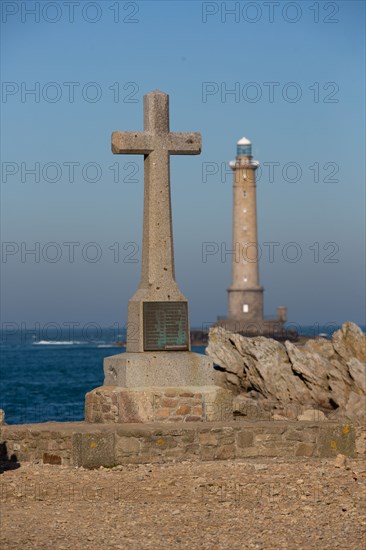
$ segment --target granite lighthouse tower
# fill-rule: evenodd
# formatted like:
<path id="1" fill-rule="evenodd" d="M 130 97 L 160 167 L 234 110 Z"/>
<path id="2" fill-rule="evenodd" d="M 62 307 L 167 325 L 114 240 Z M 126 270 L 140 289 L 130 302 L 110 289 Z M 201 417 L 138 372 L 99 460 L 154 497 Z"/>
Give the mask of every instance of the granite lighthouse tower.
<path id="1" fill-rule="evenodd" d="M 252 158 L 252 144 L 248 139 L 243 138 L 238 141 L 236 159 L 230 162 L 230 166 L 233 171 L 233 248 L 234 252 L 232 266 L 232 284 L 228 290 L 228 301 L 229 319 L 256 321 L 263 318 L 263 289 L 259 283 L 258 248 L 256 206 L 256 170 L 259 163 Z"/>
<path id="2" fill-rule="evenodd" d="M 228 164 L 233 171 L 233 202 L 232 283 L 228 290 L 228 318 L 219 320 L 219 324 L 232 331 L 248 334 L 266 334 L 270 335 L 282 330 L 286 317 L 286 308 L 283 306 L 277 307 L 277 319 L 268 319 L 264 317 L 263 296 L 264 289 L 260 286 L 259 273 L 260 248 L 258 244 L 257 225 L 256 180 L 256 171 L 260 163 L 253 159 L 251 141 L 244 137 L 237 142 L 236 158 Z"/>

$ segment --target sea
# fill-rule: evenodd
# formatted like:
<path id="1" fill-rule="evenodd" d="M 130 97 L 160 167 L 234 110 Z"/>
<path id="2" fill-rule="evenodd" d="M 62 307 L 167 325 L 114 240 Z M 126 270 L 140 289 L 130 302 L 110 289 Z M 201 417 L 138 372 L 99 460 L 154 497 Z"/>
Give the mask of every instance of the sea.
<path id="1" fill-rule="evenodd" d="M 125 348 L 121 345 L 126 336 L 123 332 L 118 334 L 108 329 L 99 329 L 97 335 L 88 335 L 74 328 L 72 340 L 67 338 L 68 334 L 47 334 L 47 339 L 40 339 L 37 332 L 17 330 L 2 331 L 0 342 L 0 409 L 5 410 L 5 421 L 9 424 L 35 423 L 49 421 L 79 421 L 84 419 L 84 402 L 85 394 L 103 383 L 103 361 L 105 357 L 125 352 Z M 340 326 L 332 324 L 324 326 L 300 327 L 299 334 L 305 336 L 321 336 L 329 338 Z M 191 347 L 197 353 L 205 354 L 205 346 Z"/>

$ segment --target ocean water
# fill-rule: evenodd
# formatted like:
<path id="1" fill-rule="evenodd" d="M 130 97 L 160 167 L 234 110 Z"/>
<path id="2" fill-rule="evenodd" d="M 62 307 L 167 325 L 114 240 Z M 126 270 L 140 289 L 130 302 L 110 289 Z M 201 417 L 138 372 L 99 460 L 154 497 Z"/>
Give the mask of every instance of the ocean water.
<path id="1" fill-rule="evenodd" d="M 95 337 L 86 338 L 84 334 L 74 331 L 72 340 L 65 335 L 49 334 L 47 339 L 43 339 L 36 333 L 17 331 L 2 333 L 0 343 L 1 368 L 0 373 L 0 408 L 4 410 L 7 424 L 53 421 L 75 421 L 84 419 L 84 397 L 87 392 L 103 384 L 103 358 L 124 352 L 125 348 L 118 345 L 115 340 L 124 341 L 125 334 L 116 335 L 106 329 Z M 333 325 L 322 327 L 302 327 L 300 334 L 308 336 L 324 335 L 328 337 L 340 327 Z M 198 353 L 204 353 L 205 346 L 191 348 Z"/>
<path id="2" fill-rule="evenodd" d="M 0 343 L 0 408 L 5 411 L 5 421 L 9 424 L 15 424 L 51 421 L 75 421 L 84 419 L 84 399 L 87 392 L 103 384 L 104 377 L 103 368 L 103 361 L 105 357 L 125 352 L 125 347 L 116 344 L 116 335 L 107 330 L 96 338 L 87 338 L 74 330 L 73 340 L 67 339 L 68 334 L 62 335 L 58 334 L 54 337 L 50 334 L 48 340 L 40 339 L 38 334 L 18 332 L 3 334 Z M 205 347 L 193 347 L 192 351 L 203 354 Z M 125 341 L 123 333 L 117 340 Z"/>

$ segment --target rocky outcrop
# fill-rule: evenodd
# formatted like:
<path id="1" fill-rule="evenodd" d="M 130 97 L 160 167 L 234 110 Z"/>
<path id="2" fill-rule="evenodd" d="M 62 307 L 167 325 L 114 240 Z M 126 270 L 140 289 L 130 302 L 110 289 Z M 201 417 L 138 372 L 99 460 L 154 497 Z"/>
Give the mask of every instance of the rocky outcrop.
<path id="1" fill-rule="evenodd" d="M 287 341 L 283 344 L 265 337 L 248 338 L 227 331 L 219 327 L 212 328 L 209 333 L 209 342 L 206 352 L 214 361 L 221 372 L 220 376 L 221 384 L 247 400 L 249 398 L 259 401 L 268 400 L 278 404 L 278 409 L 294 404 L 314 407 L 351 418 L 362 419 L 366 414 L 366 336 L 355 323 L 347 322 L 333 336 L 331 341 L 321 338 L 308 340 L 302 347 Z"/>

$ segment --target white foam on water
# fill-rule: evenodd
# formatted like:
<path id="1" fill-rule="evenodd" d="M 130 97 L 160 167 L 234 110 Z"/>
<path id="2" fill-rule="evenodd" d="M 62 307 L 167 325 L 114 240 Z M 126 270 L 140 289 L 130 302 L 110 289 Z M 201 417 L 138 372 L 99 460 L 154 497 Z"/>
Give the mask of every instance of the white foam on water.
<path id="1" fill-rule="evenodd" d="M 36 345 L 78 345 L 83 344 L 83 342 L 77 341 L 56 341 L 42 340 L 40 341 L 34 342 L 31 344 Z"/>
<path id="2" fill-rule="evenodd" d="M 100 344 L 96 346 L 98 347 L 96 348 L 112 348 L 119 347 L 115 344 Z"/>

